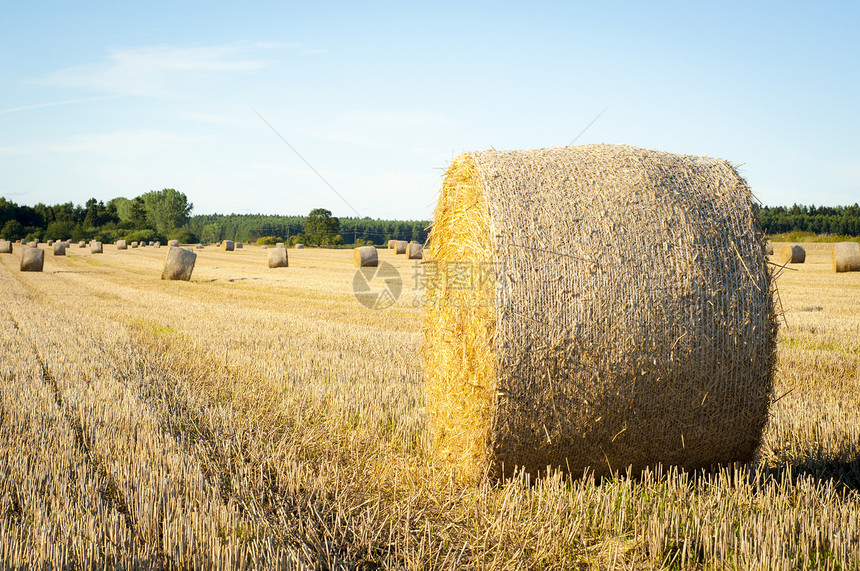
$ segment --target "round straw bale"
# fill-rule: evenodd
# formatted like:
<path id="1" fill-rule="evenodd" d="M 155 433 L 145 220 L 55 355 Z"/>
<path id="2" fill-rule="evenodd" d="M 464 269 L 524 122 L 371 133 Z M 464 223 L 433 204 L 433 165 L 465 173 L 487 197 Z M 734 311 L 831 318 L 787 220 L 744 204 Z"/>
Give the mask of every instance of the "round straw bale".
<path id="1" fill-rule="evenodd" d="M 377 267 L 378 263 L 378 254 L 376 248 L 372 246 L 364 246 L 362 247 L 354 248 L 353 253 L 353 263 L 354 267 Z"/>
<path id="2" fill-rule="evenodd" d="M 85 248 L 86 246 L 86 242 L 82 240 L 78 242 L 78 247 L 81 248 Z"/>
<path id="3" fill-rule="evenodd" d="M 174 239 L 175 240 L 169 240 L 168 242 L 168 246 L 173 247 L 178 247 L 179 245 L 179 241 Z"/>
<path id="4" fill-rule="evenodd" d="M 27 247 L 33 248 L 37 248 L 38 246 L 38 241 L 31 241 L 26 243 Z"/>
<path id="5" fill-rule="evenodd" d="M 410 242 L 407 247 L 406 254 L 407 259 L 423 259 L 423 245 L 419 243 Z"/>
<path id="6" fill-rule="evenodd" d="M 97 241 L 91 241 L 90 243 L 90 247 L 91 253 L 96 254 L 104 253 L 103 252 L 103 245 L 101 242 Z"/>
<path id="7" fill-rule="evenodd" d="M 779 248 L 777 260 L 782 264 L 791 263 L 805 263 L 806 252 L 801 246 L 794 244 L 784 244 Z"/>
<path id="8" fill-rule="evenodd" d="M 137 241 L 132 241 L 130 245 L 132 249 L 133 248 L 138 248 L 139 244 Z"/>
<path id="9" fill-rule="evenodd" d="M 198 243 L 196 246 L 196 249 L 204 249 L 204 245 L 202 243 Z"/>
<path id="10" fill-rule="evenodd" d="M 771 278 L 750 190 L 728 161 L 610 145 L 592 145 L 530 151 L 487 151 L 462 154 L 451 163 L 444 180 L 425 257 L 428 300 L 424 326 L 427 411 L 434 453 L 464 480 L 511 475 L 518 466 L 536 475 L 551 466 L 581 475 L 586 468 L 599 475 L 662 464 L 694 469 L 750 460 L 761 441 L 772 391 L 776 344 Z"/>
<path id="11" fill-rule="evenodd" d="M 765 247 L 766 249 L 766 254 L 770 256 L 770 255 L 774 255 L 774 245 L 772 241 L 768 240 L 767 239 Z"/>
<path id="12" fill-rule="evenodd" d="M 405 254 L 408 246 L 408 241 L 396 240 L 394 249 L 396 254 Z"/>
<path id="13" fill-rule="evenodd" d="M 44 256 L 45 252 L 42 249 L 30 247 L 26 247 L 22 249 L 20 264 L 20 271 L 37 272 L 43 272 Z"/>
<path id="14" fill-rule="evenodd" d="M 392 240 L 388 240 L 388 244 L 387 242 L 388 249 L 393 249 L 395 248 L 396 240 L 390 239 Z"/>
<path id="15" fill-rule="evenodd" d="M 845 272 L 860 271 L 860 243 L 856 242 L 841 242 L 834 244 L 832 255 L 832 265 L 834 272 L 840 273 Z"/>
<path id="16" fill-rule="evenodd" d="M 271 268 L 288 267 L 288 254 L 286 248 L 273 248 L 268 250 L 268 267 Z"/>
<path id="17" fill-rule="evenodd" d="M 241 242 L 236 242 L 235 245 L 235 249 L 243 249 L 243 243 Z"/>
<path id="18" fill-rule="evenodd" d="M 161 277 L 162 280 L 180 280 L 189 281 L 195 265 L 197 254 L 189 250 L 175 246 L 170 246 L 164 263 L 163 271 Z"/>
<path id="19" fill-rule="evenodd" d="M 9 240 L 0 240 L 0 253 L 7 253 L 11 254 L 13 251 L 13 243 Z"/>
<path id="20" fill-rule="evenodd" d="M 127 241 L 125 240 L 118 240 L 116 243 L 116 248 L 119 250 L 126 250 L 128 246 Z"/>
<path id="21" fill-rule="evenodd" d="M 48 240 L 47 243 L 48 246 L 54 246 L 52 245 L 56 242 L 53 240 Z"/>
<path id="22" fill-rule="evenodd" d="M 295 245 L 295 249 L 303 249 L 305 248 L 304 244 L 300 243 L 298 243 Z"/>
<path id="23" fill-rule="evenodd" d="M 161 245 L 160 241 L 156 241 L 152 244 L 154 248 L 160 248 L 161 246 Z"/>
<path id="24" fill-rule="evenodd" d="M 63 242 L 55 242 L 52 247 L 54 256 L 66 256 L 66 244 Z"/>
<path id="25" fill-rule="evenodd" d="M 285 244 L 283 242 L 280 242 L 276 243 L 276 248 L 285 248 Z"/>
<path id="26" fill-rule="evenodd" d="M 229 240 L 225 240 L 221 242 L 221 246 L 220 246 L 223 251 L 234 251 L 234 246 L 235 248 L 234 242 Z"/>

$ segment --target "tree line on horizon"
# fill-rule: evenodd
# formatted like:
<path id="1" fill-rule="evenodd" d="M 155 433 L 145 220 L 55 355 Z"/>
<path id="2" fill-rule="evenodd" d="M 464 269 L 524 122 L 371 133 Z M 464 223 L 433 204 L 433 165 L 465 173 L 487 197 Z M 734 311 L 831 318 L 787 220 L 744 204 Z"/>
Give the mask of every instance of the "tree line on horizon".
<path id="1" fill-rule="evenodd" d="M 158 191 L 150 191 L 131 199 L 120 197 L 104 202 L 91 197 L 82 207 L 71 202 L 53 205 L 37 204 L 33 206 L 19 205 L 0 195 L 0 238 L 12 240 L 97 240 L 110 243 L 122 238 L 131 241 L 178 239 L 182 243 L 213 243 L 223 240 L 266 243 L 280 242 L 324 246 L 383 244 L 392 239 L 425 243 L 431 222 L 424 220 L 386 220 L 366 218 L 334 217 L 330 211 L 318 207 L 307 215 L 221 214 L 191 215 L 193 206 L 184 193 L 169 188 Z M 770 235 L 797 232 L 860 237 L 860 203 L 848 206 L 760 206 L 756 210 L 761 227 Z"/>

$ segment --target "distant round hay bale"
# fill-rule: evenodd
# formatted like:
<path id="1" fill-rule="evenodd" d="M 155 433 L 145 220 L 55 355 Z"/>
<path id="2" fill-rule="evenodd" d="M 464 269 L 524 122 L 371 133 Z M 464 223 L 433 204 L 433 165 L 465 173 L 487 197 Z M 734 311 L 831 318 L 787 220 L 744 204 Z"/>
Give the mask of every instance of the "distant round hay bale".
<path id="1" fill-rule="evenodd" d="M 169 240 L 168 242 L 168 246 L 173 247 L 178 247 L 179 245 L 179 241 L 174 239 L 175 240 Z"/>
<path id="2" fill-rule="evenodd" d="M 66 244 L 63 242 L 56 242 L 52 245 L 53 251 L 53 256 L 66 256 Z"/>
<path id="3" fill-rule="evenodd" d="M 277 242 L 276 244 L 276 248 L 285 248 L 285 244 L 282 242 Z"/>
<path id="4" fill-rule="evenodd" d="M 126 240 L 119 240 L 116 242 L 116 246 L 117 250 L 127 250 L 128 245 Z"/>
<path id="5" fill-rule="evenodd" d="M 388 240 L 387 245 L 388 249 L 393 249 L 395 248 L 396 240 L 390 239 L 392 240 Z"/>
<path id="6" fill-rule="evenodd" d="M 776 325 L 769 271 L 750 190 L 728 161 L 610 145 L 590 145 L 531 151 L 489 151 L 461 154 L 449 166 L 436 209 L 424 263 L 428 297 L 424 329 L 427 410 L 434 454 L 464 480 L 512 475 L 517 467 L 538 475 L 550 466 L 581 475 L 586 468 L 599 475 L 662 464 L 694 469 L 751 460 L 761 440 L 772 392 L 776 350 Z"/>
<path id="7" fill-rule="evenodd" d="M 9 254 L 13 253 L 13 245 L 12 241 L 8 240 L 0 240 L 0 253 L 9 253 Z"/>
<path id="8" fill-rule="evenodd" d="M 396 240 L 394 248 L 396 254 L 405 254 L 408 246 L 408 241 Z"/>
<path id="9" fill-rule="evenodd" d="M 195 249 L 204 249 L 204 245 L 202 243 L 198 243 L 195 247 L 197 248 Z"/>
<path id="10" fill-rule="evenodd" d="M 197 254 L 189 250 L 175 246 L 170 246 L 165 260 L 161 277 L 162 280 L 178 280 L 189 281 L 195 265 Z"/>
<path id="11" fill-rule="evenodd" d="M 160 241 L 156 241 L 152 243 L 152 246 L 155 248 L 160 248 L 161 246 L 161 245 Z"/>
<path id="12" fill-rule="evenodd" d="M 53 245 L 55 241 L 53 240 L 48 240 L 47 243 L 48 246 L 53 246 Z"/>
<path id="13" fill-rule="evenodd" d="M 235 246 L 233 241 L 227 240 L 225 240 L 221 242 L 221 246 L 220 246 L 223 251 L 234 251 Z"/>
<path id="14" fill-rule="evenodd" d="M 298 243 L 295 245 L 295 249 L 303 249 L 305 248 L 304 244 L 300 243 Z"/>
<path id="15" fill-rule="evenodd" d="M 839 273 L 845 272 L 860 271 L 860 243 L 854 242 L 842 242 L 835 243 L 832 252 L 832 265 L 834 272 Z"/>
<path id="16" fill-rule="evenodd" d="M 283 248 L 273 248 L 268 250 L 268 267 L 270 268 L 289 267 L 287 249 Z"/>
<path id="17" fill-rule="evenodd" d="M 91 253 L 95 254 L 99 254 L 103 253 L 103 245 L 101 242 L 97 241 L 91 241 L 90 243 L 90 247 Z"/>
<path id="18" fill-rule="evenodd" d="M 34 239 L 35 244 L 37 245 L 42 242 L 39 240 L 41 239 L 36 238 L 37 239 Z"/>
<path id="19" fill-rule="evenodd" d="M 27 247 L 22 249 L 20 264 L 20 271 L 25 272 L 43 272 L 44 256 L 45 252 L 41 249 L 31 247 Z"/>
<path id="20" fill-rule="evenodd" d="M 38 241 L 30 241 L 28 242 L 27 242 L 26 246 L 32 248 L 37 248 L 38 246 Z"/>
<path id="21" fill-rule="evenodd" d="M 407 259 L 423 259 L 423 245 L 419 243 L 410 242 L 407 247 L 406 254 Z"/>
<path id="22" fill-rule="evenodd" d="M 372 246 L 364 246 L 362 247 L 354 248 L 353 253 L 353 263 L 354 267 L 378 267 L 378 254 L 376 248 Z"/>
<path id="23" fill-rule="evenodd" d="M 777 260 L 782 264 L 791 263 L 805 263 L 806 252 L 801 246 L 794 244 L 784 244 L 779 248 Z"/>
<path id="24" fill-rule="evenodd" d="M 132 241 L 130 245 L 132 249 L 137 248 L 138 248 L 139 244 L 137 241 Z"/>
<path id="25" fill-rule="evenodd" d="M 236 242 L 235 245 L 235 249 L 243 249 L 243 243 L 241 242 Z"/>
<path id="26" fill-rule="evenodd" d="M 768 240 L 767 239 L 766 246 L 766 254 L 769 255 L 774 255 L 774 245 L 772 241 Z"/>

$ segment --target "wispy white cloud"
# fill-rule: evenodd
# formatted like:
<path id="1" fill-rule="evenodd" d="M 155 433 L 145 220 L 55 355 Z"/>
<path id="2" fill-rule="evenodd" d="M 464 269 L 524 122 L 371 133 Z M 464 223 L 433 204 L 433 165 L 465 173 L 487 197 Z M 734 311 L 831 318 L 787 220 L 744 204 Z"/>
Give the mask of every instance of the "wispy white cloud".
<path id="1" fill-rule="evenodd" d="M 149 155 L 162 155 L 191 149 L 203 142 L 210 140 L 206 137 L 155 129 L 136 129 L 122 132 L 90 134 L 68 137 L 56 142 L 27 144 L 13 147 L 0 147 L 0 153 L 7 154 L 34 155 L 61 154 L 88 154 L 98 158 L 115 160 L 121 158 L 139 159 Z"/>
<path id="2" fill-rule="evenodd" d="M 3 114 L 42 108 L 63 105 L 88 102 L 101 101 L 115 98 L 117 96 L 102 96 L 98 97 L 84 98 L 52 102 L 33 104 L 10 108 L 0 110 L 0 114 Z"/>

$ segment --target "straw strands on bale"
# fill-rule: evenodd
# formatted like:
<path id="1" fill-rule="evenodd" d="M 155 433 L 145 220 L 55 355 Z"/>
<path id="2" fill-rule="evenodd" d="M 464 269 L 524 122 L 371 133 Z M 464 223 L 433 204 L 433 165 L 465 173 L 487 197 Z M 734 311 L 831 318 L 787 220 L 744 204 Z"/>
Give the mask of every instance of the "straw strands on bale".
<path id="1" fill-rule="evenodd" d="M 860 243 L 854 242 L 842 242 L 835 243 L 832 252 L 832 265 L 834 272 L 840 273 L 845 272 L 860 271 Z"/>
<path id="2" fill-rule="evenodd" d="M 630 467 L 636 472 L 658 463 L 695 469 L 751 459 L 762 437 L 772 390 L 777 335 L 770 275 L 749 187 L 725 160 L 677 155 L 623 146 L 591 145 L 531 151 L 486 151 L 459 155 L 448 168 L 434 217 L 425 264 L 436 269 L 434 279 L 428 279 L 428 309 L 425 315 L 426 400 L 434 453 L 464 480 L 511 475 L 518 466 L 535 475 L 552 465 L 579 475 L 587 468 L 600 475 Z"/>
<path id="3" fill-rule="evenodd" d="M 805 263 L 806 253 L 805 251 L 801 246 L 794 244 L 784 244 L 779 248 L 777 260 L 782 264 L 791 263 Z"/>
<path id="4" fill-rule="evenodd" d="M 406 254 L 407 259 L 423 259 L 423 244 L 410 242 L 407 247 Z"/>
<path id="5" fill-rule="evenodd" d="M 225 240 L 221 242 L 221 246 L 220 246 L 223 251 L 234 251 L 234 242 L 229 240 Z"/>
<path id="6" fill-rule="evenodd" d="M 90 247 L 91 253 L 96 254 L 104 253 L 103 252 L 103 246 L 101 242 L 97 241 L 91 241 L 90 243 Z"/>
<path id="7" fill-rule="evenodd" d="M 13 246 L 11 240 L 0 240 L 0 253 L 13 253 Z"/>
<path id="8" fill-rule="evenodd" d="M 166 256 L 161 277 L 162 280 L 180 280 L 189 281 L 193 271 L 196 260 L 197 254 L 189 250 L 175 246 L 170 246 Z"/>
<path id="9" fill-rule="evenodd" d="M 37 248 L 27 247 L 22 249 L 20 264 L 20 271 L 25 272 L 43 272 L 44 256 L 44 250 Z"/>
<path id="10" fill-rule="evenodd" d="M 361 246 L 363 247 L 354 248 L 353 253 L 353 264 L 355 268 L 364 267 L 378 267 L 378 254 L 376 248 L 372 246 Z"/>
<path id="11" fill-rule="evenodd" d="M 400 240 L 396 240 L 394 248 L 396 254 L 405 254 L 408 246 L 408 242 Z"/>
<path id="12" fill-rule="evenodd" d="M 174 239 L 175 240 L 169 240 L 168 242 L 168 246 L 173 247 L 178 247 L 179 245 L 179 241 Z"/>
<path id="13" fill-rule="evenodd" d="M 128 246 L 126 240 L 118 240 L 116 243 L 116 248 L 119 250 L 126 250 Z"/>
<path id="14" fill-rule="evenodd" d="M 268 251 L 268 267 L 271 268 L 288 267 L 288 254 L 286 248 L 273 248 Z"/>
<path id="15" fill-rule="evenodd" d="M 66 244 L 63 242 L 55 242 L 52 247 L 54 256 L 66 256 Z"/>

